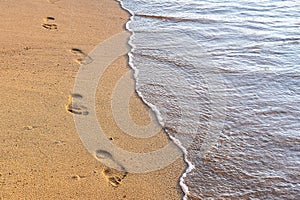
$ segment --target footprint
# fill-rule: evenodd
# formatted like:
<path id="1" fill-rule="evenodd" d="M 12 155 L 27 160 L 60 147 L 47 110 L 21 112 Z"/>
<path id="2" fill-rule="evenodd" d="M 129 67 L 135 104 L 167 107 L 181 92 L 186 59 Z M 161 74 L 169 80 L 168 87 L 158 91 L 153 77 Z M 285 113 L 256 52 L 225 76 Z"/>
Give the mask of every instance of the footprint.
<path id="1" fill-rule="evenodd" d="M 115 159 L 112 155 L 112 154 L 107 151 L 99 149 L 95 151 L 94 157 L 98 160 L 105 164 L 107 164 L 107 166 L 109 166 L 119 171 L 127 172 L 127 170 L 116 160 Z"/>
<path id="2" fill-rule="evenodd" d="M 96 150 L 96 152 L 95 156 L 99 159 L 109 159 L 114 160 L 112 155 L 107 151 L 103 150 Z"/>
<path id="3" fill-rule="evenodd" d="M 43 24 L 42 27 L 43 27 L 50 30 L 55 29 L 57 29 L 57 25 L 55 24 Z"/>
<path id="4" fill-rule="evenodd" d="M 43 27 L 50 30 L 57 29 L 58 27 L 56 23 L 55 22 L 55 18 L 53 17 L 47 17 L 43 19 L 43 22 L 42 27 Z"/>
<path id="5" fill-rule="evenodd" d="M 112 155 L 112 154 L 107 151 L 99 149 L 95 151 L 95 157 L 103 163 L 108 164 L 108 163 L 111 164 L 106 166 L 113 166 L 113 168 L 106 168 L 102 170 L 102 174 L 106 179 L 113 187 L 117 187 L 121 184 L 122 180 L 126 177 L 128 173 L 124 167 L 117 161 L 116 161 Z"/>
<path id="6" fill-rule="evenodd" d="M 93 59 L 81 50 L 77 48 L 72 48 L 70 51 L 70 52 L 78 57 L 79 58 L 75 59 L 76 62 L 80 64 L 85 64 L 83 65 L 89 64 L 94 61 L 93 60 Z"/>
<path id="7" fill-rule="evenodd" d="M 75 93 L 74 92 L 71 96 L 74 98 L 78 99 L 82 99 L 84 97 L 82 95 Z"/>
<path id="8" fill-rule="evenodd" d="M 114 187 L 118 187 L 121 183 L 124 178 L 126 178 L 126 177 L 128 173 L 126 172 L 118 171 L 114 169 L 108 168 L 106 168 L 102 170 L 102 174 L 110 184 Z"/>
<path id="9" fill-rule="evenodd" d="M 86 55 L 83 51 L 77 48 L 73 48 L 69 51 L 71 51 L 71 53 L 76 54 L 80 54 L 78 55 L 82 54 L 80 55 Z"/>
<path id="10" fill-rule="evenodd" d="M 81 101 L 79 100 L 83 98 L 80 94 L 73 94 L 68 96 L 68 102 L 66 106 L 66 110 L 69 112 L 74 113 L 72 114 L 83 115 L 88 115 L 89 113 L 87 107 L 80 105 L 80 103 L 75 101 Z"/>

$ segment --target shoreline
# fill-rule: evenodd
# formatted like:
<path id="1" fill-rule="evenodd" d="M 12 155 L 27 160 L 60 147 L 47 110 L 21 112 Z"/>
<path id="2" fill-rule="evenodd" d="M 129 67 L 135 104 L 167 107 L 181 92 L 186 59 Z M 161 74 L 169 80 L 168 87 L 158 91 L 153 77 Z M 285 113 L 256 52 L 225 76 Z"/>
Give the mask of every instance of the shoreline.
<path id="1" fill-rule="evenodd" d="M 182 157 L 162 170 L 144 174 L 127 174 L 109 169 L 91 156 L 83 146 L 75 127 L 72 114 L 66 111 L 65 107 L 68 96 L 72 91 L 75 78 L 81 62 L 83 55 L 73 50 L 78 49 L 86 55 L 98 44 L 113 35 L 125 30 L 125 25 L 130 15 L 122 8 L 119 1 L 107 0 L 102 1 L 92 0 L 85 2 L 57 1 L 33 1 L 25 0 L 21 3 L 13 2 L 2 2 L 0 6 L 2 12 L 1 37 L 1 70 L 0 89 L 3 96 L 1 107 L 3 114 L 0 123 L 2 144 L 0 148 L 1 159 L 0 164 L 0 199 L 120 199 L 181 199 L 183 194 L 179 185 L 179 178 L 186 168 Z M 112 91 L 117 80 L 128 70 L 126 55 L 116 60 L 107 70 L 99 83 L 96 98 L 98 119 L 105 119 L 100 121 L 109 137 L 114 138 L 113 142 L 123 148 L 127 148 L 132 151 L 150 151 L 163 146 L 169 140 L 165 132 L 144 141 L 127 136 L 114 124 L 110 106 Z M 149 120 L 146 107 L 136 95 L 131 98 L 131 116 L 137 124 L 145 125 Z M 116 185 L 110 184 L 110 180 L 123 179 Z"/>

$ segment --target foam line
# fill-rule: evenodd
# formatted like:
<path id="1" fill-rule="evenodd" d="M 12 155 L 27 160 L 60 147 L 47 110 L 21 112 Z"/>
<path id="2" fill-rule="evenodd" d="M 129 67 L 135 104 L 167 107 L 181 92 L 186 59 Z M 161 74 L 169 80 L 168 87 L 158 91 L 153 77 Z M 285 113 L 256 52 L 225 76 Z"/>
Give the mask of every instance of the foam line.
<path id="1" fill-rule="evenodd" d="M 184 180 L 188 173 L 189 173 L 196 167 L 188 160 L 187 155 L 188 155 L 187 151 L 179 140 L 172 136 L 166 131 L 165 131 L 168 135 L 171 140 L 182 150 L 184 159 L 187 165 L 187 167 L 185 171 L 182 175 L 179 180 L 179 183 L 184 193 L 183 200 L 187 200 L 188 199 L 189 189 L 187 185 L 185 184 Z M 124 7 L 123 3 L 121 0 L 117 0 L 120 4 L 123 9 L 129 12 L 131 16 L 129 21 L 126 24 L 126 29 L 132 33 L 128 42 L 129 46 L 133 47 L 132 48 L 130 52 L 128 53 L 129 59 L 129 65 L 134 71 L 134 78 L 136 83 L 138 79 L 139 70 L 134 66 L 133 61 L 134 57 L 132 53 L 131 53 L 136 47 L 132 41 L 132 39 L 135 35 L 134 31 L 130 28 L 130 24 L 134 19 L 135 14 L 130 10 L 128 8 Z M 148 105 L 156 115 L 157 118 L 162 127 L 164 127 L 164 121 L 162 116 L 158 108 L 154 105 L 146 101 L 141 92 L 136 89 L 136 91 L 138 95 L 146 105 Z"/>

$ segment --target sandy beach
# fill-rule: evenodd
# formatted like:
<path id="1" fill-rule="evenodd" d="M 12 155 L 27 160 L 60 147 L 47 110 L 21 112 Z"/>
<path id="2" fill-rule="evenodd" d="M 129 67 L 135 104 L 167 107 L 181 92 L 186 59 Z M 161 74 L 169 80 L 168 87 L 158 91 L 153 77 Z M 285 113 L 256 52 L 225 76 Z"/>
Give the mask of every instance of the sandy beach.
<path id="1" fill-rule="evenodd" d="M 158 199 L 181 199 L 183 194 L 179 185 L 178 181 L 185 168 L 183 159 L 179 158 L 172 164 L 160 170 L 149 173 L 141 173 L 137 174 L 121 172 L 107 167 L 93 157 L 84 147 L 76 130 L 72 114 L 66 110 L 69 96 L 72 92 L 75 79 L 84 55 L 88 54 L 96 45 L 116 34 L 124 31 L 124 27 L 129 18 L 128 13 L 121 9 L 118 2 L 111 0 L 90 0 L 86 1 L 54 0 L 24 0 L 20 2 L 6 0 L 0 2 L 1 17 L 0 30 L 0 84 L 1 104 L 0 137 L 1 141 L 0 150 L 0 199 L 6 200 L 19 199 L 94 199 L 108 200 L 123 199 Z M 116 60 L 105 72 L 99 83 L 96 102 L 97 116 L 107 135 L 117 145 L 123 148 L 127 148 L 134 152 L 148 152 L 162 147 L 168 143 L 169 139 L 164 132 L 145 140 L 133 138 L 123 133 L 114 122 L 111 110 L 111 97 L 113 88 L 120 77 L 130 69 L 127 64 L 127 57 L 123 56 Z M 144 125 L 149 123 L 148 109 L 136 95 L 131 98 L 130 104 L 132 119 L 138 124 Z"/>

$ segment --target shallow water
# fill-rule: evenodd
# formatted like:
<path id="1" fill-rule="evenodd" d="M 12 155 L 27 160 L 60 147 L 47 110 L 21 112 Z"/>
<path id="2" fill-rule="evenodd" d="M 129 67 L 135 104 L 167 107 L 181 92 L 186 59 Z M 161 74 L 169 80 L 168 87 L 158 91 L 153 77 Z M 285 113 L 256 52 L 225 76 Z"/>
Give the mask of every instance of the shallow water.
<path id="1" fill-rule="evenodd" d="M 137 90 L 144 100 L 157 109 L 160 121 L 170 135 L 178 139 L 187 152 L 187 158 L 195 167 L 184 179 L 184 184 L 188 187 L 187 196 L 202 199 L 300 199 L 300 48 L 300 4 L 296 0 L 278 1 L 234 1 L 222 0 L 218 1 L 186 0 L 121 0 L 122 6 L 134 14 L 127 26 L 133 33 L 129 44 L 133 47 L 130 56 L 130 62 L 135 71 Z"/>

